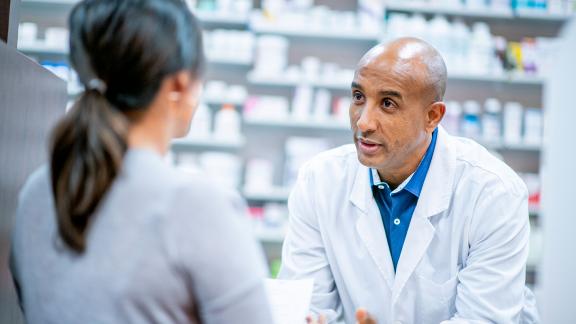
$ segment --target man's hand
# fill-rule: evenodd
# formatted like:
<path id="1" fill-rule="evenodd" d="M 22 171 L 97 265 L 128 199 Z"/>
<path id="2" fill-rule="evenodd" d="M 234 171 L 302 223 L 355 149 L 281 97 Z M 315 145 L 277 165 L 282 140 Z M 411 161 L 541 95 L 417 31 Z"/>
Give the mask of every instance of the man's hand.
<path id="1" fill-rule="evenodd" d="M 309 324 L 326 324 L 326 319 L 324 315 L 320 315 L 316 320 L 313 315 L 308 315 L 306 318 L 306 323 Z"/>
<path id="2" fill-rule="evenodd" d="M 376 324 L 376 322 L 365 309 L 361 308 L 358 308 L 356 312 L 356 318 L 357 324 Z"/>
<path id="3" fill-rule="evenodd" d="M 377 324 L 377 323 L 364 308 L 359 308 L 356 312 L 356 318 L 357 324 Z M 316 320 L 312 315 L 308 315 L 306 318 L 306 323 L 309 324 L 326 324 L 326 319 L 324 315 L 320 315 Z"/>

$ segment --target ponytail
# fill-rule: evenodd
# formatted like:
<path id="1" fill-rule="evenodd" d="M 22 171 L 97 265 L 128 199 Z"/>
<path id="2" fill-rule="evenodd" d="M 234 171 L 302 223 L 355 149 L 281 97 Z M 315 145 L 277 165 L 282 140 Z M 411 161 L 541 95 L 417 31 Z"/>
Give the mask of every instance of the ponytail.
<path id="1" fill-rule="evenodd" d="M 197 76 L 203 69 L 202 35 L 198 22 L 182 0 L 84 0 L 75 5 L 68 18 L 70 34 L 70 62 L 86 90 L 56 127 L 51 135 L 50 159 L 51 163 L 51 182 L 59 234 L 66 245 L 80 254 L 86 249 L 86 238 L 91 220 L 120 171 L 127 147 L 128 117 L 146 111 L 156 96 L 164 79 L 179 71 L 188 70 Z"/>
<path id="2" fill-rule="evenodd" d="M 127 148 L 126 140 L 128 125 L 126 117 L 112 106 L 102 93 L 96 90 L 86 90 L 74 105 L 69 113 L 61 120 L 52 133 L 51 144 L 51 178 L 59 233 L 66 244 L 77 252 L 84 252 L 86 244 L 86 234 L 90 219 L 121 169 L 123 158 Z"/>

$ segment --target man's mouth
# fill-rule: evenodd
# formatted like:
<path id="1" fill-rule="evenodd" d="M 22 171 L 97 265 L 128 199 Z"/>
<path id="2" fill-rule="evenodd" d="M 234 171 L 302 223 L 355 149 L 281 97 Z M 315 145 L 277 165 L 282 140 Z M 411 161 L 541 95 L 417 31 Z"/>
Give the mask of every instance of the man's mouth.
<path id="1" fill-rule="evenodd" d="M 375 154 L 376 152 L 382 148 L 382 145 L 375 141 L 361 137 L 357 137 L 358 146 L 359 150 L 364 154 L 371 155 Z"/>

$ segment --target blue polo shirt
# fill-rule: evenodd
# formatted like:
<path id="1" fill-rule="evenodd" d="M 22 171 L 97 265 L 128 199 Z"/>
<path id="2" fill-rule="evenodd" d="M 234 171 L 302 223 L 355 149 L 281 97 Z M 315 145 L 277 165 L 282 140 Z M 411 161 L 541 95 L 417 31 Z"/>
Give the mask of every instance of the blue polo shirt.
<path id="1" fill-rule="evenodd" d="M 376 169 L 370 169 L 369 173 L 373 196 L 378 206 L 380 212 L 386 235 L 387 240 L 395 271 L 397 266 L 412 216 L 419 198 L 434 152 L 438 130 L 436 129 L 432 134 L 432 140 L 423 158 L 415 172 L 411 175 L 392 192 L 387 182 L 381 182 Z"/>

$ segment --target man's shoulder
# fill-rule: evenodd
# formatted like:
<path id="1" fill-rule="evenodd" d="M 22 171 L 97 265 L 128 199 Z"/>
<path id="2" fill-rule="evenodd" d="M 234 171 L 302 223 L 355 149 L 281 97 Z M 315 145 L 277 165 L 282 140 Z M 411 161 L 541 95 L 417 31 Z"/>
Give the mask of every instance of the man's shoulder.
<path id="1" fill-rule="evenodd" d="M 465 138 L 454 137 L 454 145 L 457 153 L 455 157 L 463 172 L 462 176 L 468 179 L 479 182 L 485 185 L 490 184 L 496 187 L 501 187 L 503 191 L 518 195 L 524 195 L 527 191 L 525 184 L 515 171 L 504 162 L 501 158 L 496 156 L 497 153 L 491 152 L 483 146 L 473 140 Z"/>

